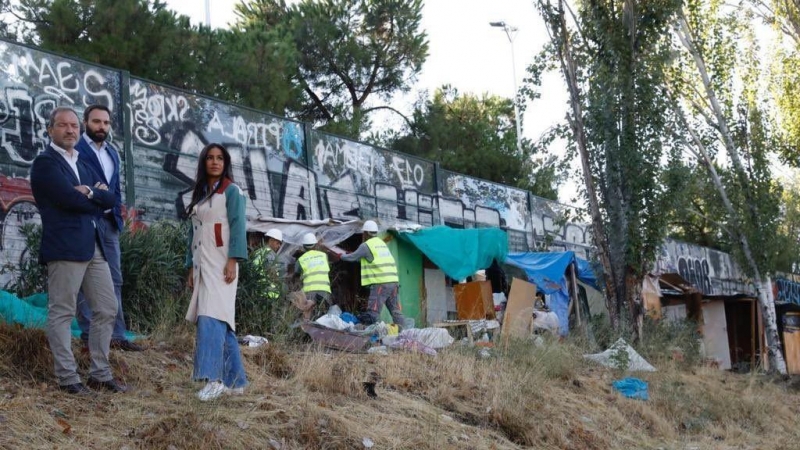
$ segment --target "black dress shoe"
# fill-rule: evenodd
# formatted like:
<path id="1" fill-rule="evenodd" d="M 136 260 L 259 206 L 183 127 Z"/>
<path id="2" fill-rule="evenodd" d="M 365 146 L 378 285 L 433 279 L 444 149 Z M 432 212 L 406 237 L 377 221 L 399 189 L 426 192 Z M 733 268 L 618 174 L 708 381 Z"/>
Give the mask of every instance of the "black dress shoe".
<path id="1" fill-rule="evenodd" d="M 127 387 L 119 384 L 112 378 L 112 379 L 105 381 L 99 381 L 94 379 L 90 377 L 87 381 L 87 386 L 93 389 L 98 390 L 105 390 L 116 393 L 123 393 L 127 391 Z"/>
<path id="2" fill-rule="evenodd" d="M 139 352 L 144 350 L 144 347 L 136 344 L 128 340 L 112 340 L 110 346 L 114 349 L 119 349 L 125 351 Z"/>
<path id="3" fill-rule="evenodd" d="M 59 389 L 70 394 L 82 396 L 90 396 L 94 394 L 93 392 L 81 383 L 74 383 L 76 384 L 64 385 L 59 385 Z"/>

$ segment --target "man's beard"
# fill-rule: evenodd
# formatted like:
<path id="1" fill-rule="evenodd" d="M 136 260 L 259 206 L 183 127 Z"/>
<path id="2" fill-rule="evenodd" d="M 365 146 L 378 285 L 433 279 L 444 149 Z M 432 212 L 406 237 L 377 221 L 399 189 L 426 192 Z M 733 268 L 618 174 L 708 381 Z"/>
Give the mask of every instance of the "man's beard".
<path id="1" fill-rule="evenodd" d="M 98 143 L 103 142 L 105 141 L 107 137 L 107 133 L 103 132 L 101 132 L 97 133 L 87 128 L 86 133 L 89 138 L 94 142 Z"/>

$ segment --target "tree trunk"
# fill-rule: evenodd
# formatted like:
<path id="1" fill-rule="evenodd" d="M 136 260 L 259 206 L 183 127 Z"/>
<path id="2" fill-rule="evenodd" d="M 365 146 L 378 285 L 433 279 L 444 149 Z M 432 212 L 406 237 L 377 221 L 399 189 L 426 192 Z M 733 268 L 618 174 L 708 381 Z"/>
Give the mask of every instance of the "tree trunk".
<path id="1" fill-rule="evenodd" d="M 777 326 L 777 319 L 774 300 L 770 294 L 772 291 L 772 284 L 769 276 L 762 282 L 759 278 L 754 279 L 754 284 L 758 285 L 758 296 L 762 309 L 762 313 L 764 318 L 767 349 L 770 366 L 770 370 L 774 370 L 781 374 L 787 374 L 787 368 L 785 360 L 782 353 L 782 348 Z"/>
<path id="2" fill-rule="evenodd" d="M 728 196 L 725 188 L 701 139 L 694 129 L 689 126 L 680 108 L 676 107 L 677 114 L 692 137 L 699 152 L 698 156 L 709 171 L 714 185 L 719 193 L 730 220 L 730 232 L 740 245 L 753 277 L 753 281 L 757 288 L 759 302 L 762 308 L 762 313 L 767 343 L 767 351 L 771 370 L 775 370 L 782 374 L 786 374 L 786 365 L 783 355 L 777 328 L 775 308 L 767 293 L 771 290 L 771 286 L 766 286 L 762 283 L 759 269 L 753 257 L 747 237 L 742 233 L 739 218 Z"/>
<path id="3" fill-rule="evenodd" d="M 632 330 L 640 341 L 642 339 L 643 313 L 641 294 L 643 280 L 630 268 L 627 269 L 625 279 L 625 298 L 630 320 L 630 325 Z"/>
<path id="4" fill-rule="evenodd" d="M 616 300 L 615 278 L 609 257 L 609 248 L 590 165 L 588 146 L 583 119 L 583 113 L 576 65 L 572 53 L 570 40 L 565 18 L 564 7 L 564 0 L 558 0 L 557 19 L 548 18 L 552 5 L 544 0 L 539 0 L 540 11 L 549 29 L 551 40 L 557 50 L 561 67 L 570 95 L 569 103 L 572 111 L 568 118 L 576 143 L 581 161 L 582 171 L 591 218 L 593 240 L 604 272 L 605 300 L 609 315 L 610 323 L 614 329 L 618 329 L 620 320 L 619 311 Z"/>

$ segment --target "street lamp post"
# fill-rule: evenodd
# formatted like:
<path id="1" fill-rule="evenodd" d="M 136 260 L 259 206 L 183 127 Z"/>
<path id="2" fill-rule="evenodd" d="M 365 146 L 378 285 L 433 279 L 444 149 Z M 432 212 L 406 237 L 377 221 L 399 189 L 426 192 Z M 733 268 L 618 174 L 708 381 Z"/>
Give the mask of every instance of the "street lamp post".
<path id="1" fill-rule="evenodd" d="M 513 42 L 518 28 L 510 26 L 503 21 L 497 22 L 490 22 L 490 26 L 500 28 L 505 32 L 511 45 L 512 66 L 512 70 L 514 93 L 512 99 L 514 109 L 517 135 L 516 138 L 518 152 L 522 153 L 521 138 L 521 118 L 519 114 L 517 102 L 517 92 L 518 94 L 517 86 L 515 62 L 514 46 Z"/>

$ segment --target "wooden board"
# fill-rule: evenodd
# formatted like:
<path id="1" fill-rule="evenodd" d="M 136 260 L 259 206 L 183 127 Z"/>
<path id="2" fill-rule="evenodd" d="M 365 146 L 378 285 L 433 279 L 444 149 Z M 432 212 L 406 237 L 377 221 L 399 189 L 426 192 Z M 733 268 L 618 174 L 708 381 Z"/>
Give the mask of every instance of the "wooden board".
<path id="1" fill-rule="evenodd" d="M 707 356 L 714 359 L 718 362 L 721 369 L 728 370 L 731 368 L 731 360 L 725 312 L 725 305 L 723 301 L 713 301 L 703 304 L 702 310 L 703 322 L 703 327 L 702 331 L 704 344 Z"/>
<path id="2" fill-rule="evenodd" d="M 461 283 L 453 287 L 456 304 L 457 316 L 459 320 L 475 320 L 488 319 L 490 320 L 495 318 L 491 287 L 490 281 L 474 281 L 467 283 Z"/>
<path id="3" fill-rule="evenodd" d="M 509 337 L 524 338 L 530 336 L 533 317 L 532 317 L 536 291 L 536 285 L 514 277 L 512 281 L 509 297 L 503 319 L 501 332 L 503 337 L 504 345 L 507 345 Z"/>

